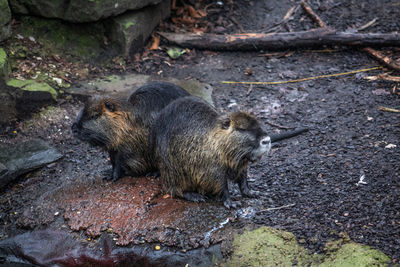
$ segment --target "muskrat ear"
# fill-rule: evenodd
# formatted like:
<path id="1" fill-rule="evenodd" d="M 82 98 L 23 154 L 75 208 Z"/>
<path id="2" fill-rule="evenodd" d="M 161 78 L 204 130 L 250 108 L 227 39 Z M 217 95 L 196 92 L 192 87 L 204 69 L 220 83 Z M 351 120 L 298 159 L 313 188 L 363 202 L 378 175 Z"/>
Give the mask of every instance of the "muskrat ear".
<path id="1" fill-rule="evenodd" d="M 230 127 L 231 121 L 230 117 L 225 115 L 221 117 L 220 120 L 220 124 L 222 129 L 228 129 Z"/>
<path id="2" fill-rule="evenodd" d="M 115 110 L 115 105 L 111 102 L 107 100 L 107 101 L 104 102 L 104 104 L 105 108 L 112 112 L 116 111 Z"/>

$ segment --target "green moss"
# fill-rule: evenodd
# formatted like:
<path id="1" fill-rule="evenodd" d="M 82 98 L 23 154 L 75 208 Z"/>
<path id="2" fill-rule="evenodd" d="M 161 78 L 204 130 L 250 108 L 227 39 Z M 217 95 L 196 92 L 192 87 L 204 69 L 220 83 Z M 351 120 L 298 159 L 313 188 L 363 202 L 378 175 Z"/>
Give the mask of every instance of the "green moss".
<path id="1" fill-rule="evenodd" d="M 291 266 L 296 263 L 300 266 L 305 266 L 310 263 L 309 261 L 313 259 L 303 247 L 297 245 L 296 239 L 292 233 L 287 232 L 265 227 L 261 227 L 253 231 L 247 231 L 242 234 L 235 237 L 233 244 L 233 248 L 234 252 L 231 259 L 226 265 L 229 266 Z"/>
<path id="2" fill-rule="evenodd" d="M 328 255 L 320 266 L 324 267 L 337 266 L 349 267 L 358 266 L 386 266 L 390 260 L 386 255 L 379 251 L 371 248 L 371 247 L 355 243 L 354 242 L 344 243 L 341 240 L 337 241 L 331 242 L 326 245 Z"/>
<path id="3" fill-rule="evenodd" d="M 295 265 L 300 266 L 335 266 L 339 267 L 352 266 L 386 266 L 390 261 L 389 257 L 379 251 L 363 245 L 344 239 L 333 242 L 327 244 L 325 254 L 318 254 L 312 253 L 298 244 L 293 234 L 288 232 L 282 231 L 267 227 L 262 227 L 252 231 L 247 231 L 240 235 L 236 236 L 233 242 L 233 256 L 222 266 L 291 266 Z"/>
<path id="4" fill-rule="evenodd" d="M 124 25 L 125 29 L 126 30 L 132 26 L 133 26 L 137 23 L 134 21 L 128 21 L 130 22 L 126 22 Z"/>
<path id="5" fill-rule="evenodd" d="M 0 81 L 2 80 L 7 81 L 9 76 L 10 69 L 10 65 L 9 64 L 6 52 L 0 46 Z"/>
<path id="6" fill-rule="evenodd" d="M 21 34 L 24 36 L 34 36 L 38 42 L 42 42 L 47 52 L 48 53 L 67 54 L 81 58 L 91 58 L 100 54 L 102 50 L 101 46 L 103 42 L 104 30 L 101 23 L 97 24 L 96 23 L 88 24 L 80 24 L 79 27 L 74 24 L 63 22 L 59 20 L 26 16 L 21 19 Z"/>
<path id="7" fill-rule="evenodd" d="M 7 0 L 0 0 L 0 27 L 1 27 L 8 23 L 11 19 L 11 14 L 9 6 Z"/>
<path id="8" fill-rule="evenodd" d="M 0 63 L 1 65 L 5 64 L 5 63 L 7 60 L 7 55 L 5 51 L 0 46 Z"/>
<path id="9" fill-rule="evenodd" d="M 23 90 L 30 91 L 38 91 L 47 92 L 51 94 L 54 100 L 56 100 L 57 96 L 57 91 L 46 83 L 39 83 L 33 80 L 21 80 L 13 79 L 9 81 L 6 83 L 10 86 L 19 88 Z"/>

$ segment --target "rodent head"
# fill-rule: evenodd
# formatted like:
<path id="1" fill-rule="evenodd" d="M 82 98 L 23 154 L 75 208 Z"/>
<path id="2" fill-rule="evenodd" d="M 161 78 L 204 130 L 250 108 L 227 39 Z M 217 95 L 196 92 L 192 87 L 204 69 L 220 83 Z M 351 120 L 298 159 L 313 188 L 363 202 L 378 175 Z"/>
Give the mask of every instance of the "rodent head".
<path id="1" fill-rule="evenodd" d="M 229 142 L 229 146 L 236 147 L 236 152 L 231 151 L 231 155 L 235 160 L 242 161 L 247 161 L 254 162 L 260 159 L 263 155 L 269 153 L 271 146 L 271 138 L 264 132 L 256 118 L 249 114 L 244 112 L 236 112 L 226 116 L 220 117 L 220 128 L 228 134 Z"/>
<path id="2" fill-rule="evenodd" d="M 95 146 L 108 147 L 115 142 L 116 138 L 115 134 L 116 124 L 123 128 L 127 121 L 127 113 L 124 109 L 123 105 L 117 100 L 110 98 L 106 98 L 92 97 L 80 111 L 76 119 L 71 128 L 74 136 L 81 140 L 89 143 Z"/>

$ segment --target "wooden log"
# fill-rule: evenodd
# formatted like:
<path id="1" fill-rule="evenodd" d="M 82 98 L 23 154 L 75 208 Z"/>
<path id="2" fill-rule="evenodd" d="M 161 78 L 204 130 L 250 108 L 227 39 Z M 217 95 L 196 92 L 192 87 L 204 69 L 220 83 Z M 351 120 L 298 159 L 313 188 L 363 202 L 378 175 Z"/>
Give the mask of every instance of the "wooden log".
<path id="1" fill-rule="evenodd" d="M 184 47 L 208 50 L 240 50 L 244 51 L 269 50 L 282 50 L 294 48 L 307 47 L 305 48 L 328 45 L 338 45 L 364 47 L 369 46 L 400 46 L 400 33 L 390 33 L 386 34 L 378 33 L 356 33 L 338 32 L 329 28 L 320 28 L 307 31 L 263 34 L 264 33 L 250 33 L 223 35 L 213 34 L 181 34 L 160 32 L 159 34 L 170 42 Z"/>

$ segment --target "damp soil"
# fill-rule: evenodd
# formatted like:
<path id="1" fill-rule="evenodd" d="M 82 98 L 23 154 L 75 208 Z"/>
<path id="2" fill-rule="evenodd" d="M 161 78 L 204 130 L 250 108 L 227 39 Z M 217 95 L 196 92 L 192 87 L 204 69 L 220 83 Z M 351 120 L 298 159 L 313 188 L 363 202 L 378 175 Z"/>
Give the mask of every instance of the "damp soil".
<path id="1" fill-rule="evenodd" d="M 275 133 L 286 130 L 272 125 L 291 127 L 306 126 L 310 128 L 308 132 L 275 145 L 270 154 L 249 168 L 249 183 L 251 188 L 261 193 L 257 199 L 242 198 L 236 185 L 231 186 L 233 199 L 249 210 L 259 211 L 250 216 L 229 223 L 229 228 L 238 230 L 249 225 L 264 225 L 293 232 L 299 244 L 320 253 L 327 241 L 337 239 L 344 232 L 353 240 L 376 248 L 387 254 L 395 265 L 400 261 L 400 114 L 378 110 L 379 106 L 400 108 L 400 97 L 392 91 L 398 84 L 387 81 L 365 79 L 386 71 L 382 69 L 345 76 L 317 79 L 304 82 L 275 85 L 247 85 L 225 84 L 221 81 L 281 81 L 369 68 L 378 66 L 377 62 L 358 50 L 332 46 L 328 50 L 302 50 L 264 56 L 271 51 L 249 52 L 229 52 L 191 51 L 175 60 L 166 59 L 169 64 L 164 64 L 165 51 L 151 52 L 146 58 L 127 67 L 129 71 L 182 79 L 192 78 L 213 85 L 213 97 L 217 108 L 222 112 L 246 110 L 254 113 L 268 132 Z M 18 183 L 3 190 L 0 197 L 0 239 L 5 238 L 34 229 L 49 227 L 53 229 L 74 229 L 85 239 L 88 235 L 77 222 L 75 229 L 71 223 L 76 217 L 68 215 L 74 205 L 81 205 L 79 190 L 73 190 L 74 186 L 84 182 L 91 192 L 96 192 L 96 186 L 113 188 L 117 185 L 102 184 L 101 177 L 111 165 L 105 153 L 73 138 L 69 128 L 82 103 L 77 99 L 65 99 L 49 111 L 34 115 L 34 119 L 6 127 L 0 137 L 2 143 L 15 143 L 34 137 L 44 138 L 64 154 L 62 159 L 20 179 Z M 397 15 L 400 10 L 399 1 L 313 1 L 313 7 L 327 24 L 339 30 L 358 28 L 377 17 L 379 22 L 369 28 L 368 32 L 391 32 L 400 30 L 400 22 Z M 295 5 L 296 1 L 227 1 L 223 7 L 215 7 L 220 13 L 211 14 L 213 20 L 221 16 L 225 19 L 213 28 L 223 32 L 238 32 L 238 24 L 246 31 L 261 31 L 279 22 L 290 8 Z M 291 30 L 303 30 L 316 27 L 300 8 L 289 22 Z M 63 192 L 63 196 L 71 201 L 67 206 L 55 205 L 46 200 L 50 193 Z M 98 231 L 107 231 L 111 224 L 103 224 Z M 234 15 L 237 23 L 227 22 L 229 17 Z M 188 203 L 187 207 L 195 209 L 197 204 Z M 118 182 L 129 185 L 130 179 Z M 160 192 L 153 196 L 163 199 Z M 86 230 L 91 224 L 86 221 Z M 65 189 L 67 183 L 71 188 Z"/>

